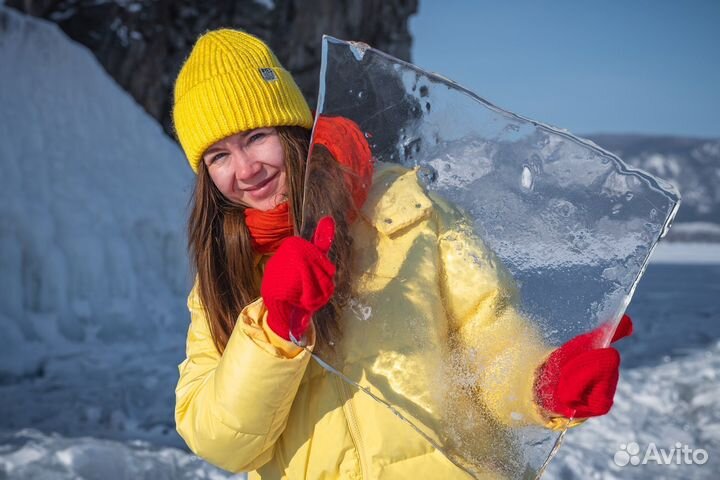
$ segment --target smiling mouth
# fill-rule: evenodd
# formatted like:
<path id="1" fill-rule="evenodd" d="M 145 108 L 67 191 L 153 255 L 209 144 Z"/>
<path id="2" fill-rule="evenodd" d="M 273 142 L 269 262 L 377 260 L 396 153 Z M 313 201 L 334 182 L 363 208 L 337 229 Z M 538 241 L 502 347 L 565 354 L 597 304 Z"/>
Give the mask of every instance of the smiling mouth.
<path id="1" fill-rule="evenodd" d="M 250 187 L 243 189 L 244 191 L 249 192 L 258 190 L 262 188 L 275 178 L 279 173 L 280 172 L 276 172 L 275 174 L 267 178 L 261 182 L 251 187 Z"/>

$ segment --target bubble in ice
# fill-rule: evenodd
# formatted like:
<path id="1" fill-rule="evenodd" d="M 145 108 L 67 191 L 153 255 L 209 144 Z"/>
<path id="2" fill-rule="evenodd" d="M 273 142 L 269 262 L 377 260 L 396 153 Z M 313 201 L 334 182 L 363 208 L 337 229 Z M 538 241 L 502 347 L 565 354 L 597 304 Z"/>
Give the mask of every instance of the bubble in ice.
<path id="1" fill-rule="evenodd" d="M 569 202 L 564 200 L 558 200 L 554 202 L 554 209 L 557 213 L 563 217 L 569 217 L 574 209 L 573 205 Z"/>
<path id="2" fill-rule="evenodd" d="M 357 97 L 360 101 L 361 100 L 363 99 L 365 94 L 364 95 L 364 91 L 360 91 L 357 93 Z"/>
<path id="3" fill-rule="evenodd" d="M 423 165 L 417 170 L 417 175 L 420 181 L 424 185 L 429 185 L 433 183 L 437 180 L 438 175 L 436 170 L 432 167 L 427 165 Z"/>
<path id="4" fill-rule="evenodd" d="M 521 175 L 521 186 L 529 191 L 532 187 L 533 181 L 533 175 L 531 169 L 526 164 L 523 168 Z"/>

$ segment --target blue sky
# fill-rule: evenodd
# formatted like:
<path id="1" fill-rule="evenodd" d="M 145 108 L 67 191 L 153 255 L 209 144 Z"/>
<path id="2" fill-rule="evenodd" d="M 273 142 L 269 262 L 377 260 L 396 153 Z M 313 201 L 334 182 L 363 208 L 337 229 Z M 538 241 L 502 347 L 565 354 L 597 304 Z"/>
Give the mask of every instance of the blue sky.
<path id="1" fill-rule="evenodd" d="M 720 0 L 643 0 L 569 1 L 563 0 L 503 1 L 420 0 L 419 13 L 409 21 L 414 40 L 412 62 L 428 70 L 441 73 L 503 108 L 578 133 L 641 133 L 720 137 Z"/>

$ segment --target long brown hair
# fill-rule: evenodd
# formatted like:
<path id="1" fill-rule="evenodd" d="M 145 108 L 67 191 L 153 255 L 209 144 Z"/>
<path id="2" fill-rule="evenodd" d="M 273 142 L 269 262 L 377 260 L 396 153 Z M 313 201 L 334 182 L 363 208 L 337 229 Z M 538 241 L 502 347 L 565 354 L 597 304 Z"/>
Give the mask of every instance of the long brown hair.
<path id="1" fill-rule="evenodd" d="M 197 179 L 192 196 L 188 226 L 188 248 L 199 285 L 199 295 L 204 306 L 215 346 L 220 354 L 224 350 L 241 310 L 260 296 L 261 275 L 252 246 L 251 237 L 245 222 L 244 207 L 229 202 L 213 183 L 205 164 L 200 161 Z M 332 346 L 341 334 L 340 313 L 350 295 L 351 238 L 349 232 L 348 217 L 354 216 L 354 206 L 344 182 L 345 176 L 352 174 L 341 167 L 324 147 L 317 145 L 313 147 L 308 178 L 314 179 L 305 186 L 306 160 L 309 148 L 310 131 L 300 127 L 276 127 L 284 150 L 288 184 L 287 197 L 296 233 L 300 233 L 305 239 L 310 238 L 319 219 L 325 215 L 332 215 L 336 222 L 336 236 L 328 256 L 337 267 L 335 280 L 336 286 L 334 295 L 330 302 L 314 316 L 319 344 Z M 304 225 L 300 226 L 304 212 Z"/>

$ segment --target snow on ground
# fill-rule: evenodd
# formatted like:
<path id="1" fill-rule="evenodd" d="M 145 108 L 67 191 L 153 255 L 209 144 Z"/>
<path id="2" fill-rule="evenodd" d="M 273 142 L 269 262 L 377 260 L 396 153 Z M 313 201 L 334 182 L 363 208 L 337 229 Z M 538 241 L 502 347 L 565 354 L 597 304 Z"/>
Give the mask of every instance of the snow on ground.
<path id="1" fill-rule="evenodd" d="M 68 40 L 54 25 L 22 16 L 0 6 L 0 161 L 3 168 L 3 187 L 0 191 L 0 328 L 4 340 L 0 355 L 0 476 L 13 479 L 230 478 L 189 453 L 174 429 L 173 412 L 177 365 L 182 359 L 188 318 L 184 305 L 188 285 L 183 226 L 191 176 L 179 150 L 160 129 L 105 73 L 88 51 Z M 572 431 L 546 478 L 714 478 L 720 469 L 720 392 L 717 385 L 720 372 L 720 267 L 715 246 L 660 244 L 628 310 L 636 322 L 636 335 L 622 342 L 623 369 L 615 410 Z M 677 442 L 707 451 L 709 459 L 705 466 L 615 465 L 612 461 L 620 446 L 629 442 L 669 449 Z"/>
<path id="2" fill-rule="evenodd" d="M 580 428 L 573 429 L 567 434 L 564 447 L 549 468 L 547 478 L 576 479 L 669 479 L 673 478 L 716 479 L 720 469 L 720 340 L 706 350 L 700 350 L 674 360 L 666 357 L 660 364 L 623 370 L 613 410 L 606 417 L 589 421 Z M 677 455 L 667 464 L 650 455 L 646 463 L 642 462 L 652 442 L 658 450 L 663 449 L 670 455 L 672 449 L 681 451 L 686 444 L 689 449 L 703 449 L 707 455 L 707 462 L 702 465 L 678 463 Z M 615 462 L 616 453 L 626 451 L 631 441 L 639 446 L 638 458 L 641 463 L 637 465 Z"/>
<path id="3" fill-rule="evenodd" d="M 242 479 L 244 475 L 230 476 L 226 473 L 211 466 L 196 457 L 174 448 L 161 447 L 139 440 L 123 442 L 85 437 L 77 438 L 66 438 L 56 434 L 47 435 L 33 429 L 24 429 L 13 433 L 0 436 L 0 473 L 6 478 L 49 480 L 101 479 L 106 480 L 124 479 L 143 480 L 199 480 Z"/>

